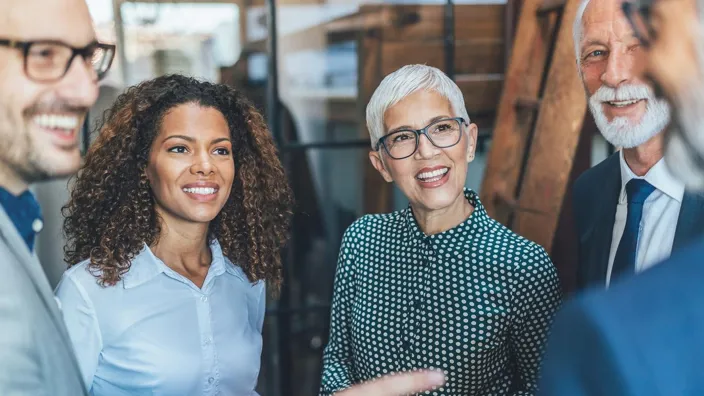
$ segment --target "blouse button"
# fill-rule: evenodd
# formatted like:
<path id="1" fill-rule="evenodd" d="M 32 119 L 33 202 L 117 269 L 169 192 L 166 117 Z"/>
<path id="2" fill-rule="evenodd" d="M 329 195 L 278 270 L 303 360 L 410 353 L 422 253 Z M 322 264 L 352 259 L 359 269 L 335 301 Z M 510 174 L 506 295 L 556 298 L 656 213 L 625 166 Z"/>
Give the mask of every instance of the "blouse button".
<path id="1" fill-rule="evenodd" d="M 214 382 L 214 378 L 213 377 L 209 377 L 211 378 L 208 378 L 208 383 L 211 384 Z"/>
<path id="2" fill-rule="evenodd" d="M 201 296 L 201 301 L 205 303 L 208 301 L 208 297 L 206 296 Z"/>

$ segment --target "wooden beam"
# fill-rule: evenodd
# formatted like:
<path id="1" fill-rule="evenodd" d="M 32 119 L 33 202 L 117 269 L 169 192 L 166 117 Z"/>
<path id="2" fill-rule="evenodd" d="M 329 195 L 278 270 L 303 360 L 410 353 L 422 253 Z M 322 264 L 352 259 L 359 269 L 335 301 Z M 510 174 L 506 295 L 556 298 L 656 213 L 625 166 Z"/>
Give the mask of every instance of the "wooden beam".
<path id="1" fill-rule="evenodd" d="M 583 87 L 575 67 L 575 59 L 572 34 L 572 26 L 580 0 L 569 0 L 566 5 L 546 86 L 536 126 L 536 132 L 530 151 L 525 178 L 519 197 L 519 205 L 538 211 L 517 213 L 513 227 L 514 231 L 541 245 L 550 253 L 553 239 L 578 143 L 586 109 L 586 99 Z"/>
<path id="2" fill-rule="evenodd" d="M 535 111 L 520 111 L 516 108 L 515 97 L 537 98 L 542 74 L 546 63 L 551 31 L 555 20 L 538 19 L 536 13 L 544 0 L 526 0 L 522 6 L 509 66 L 505 75 L 501 97 L 498 108 L 492 142 L 492 148 L 488 156 L 484 179 L 480 190 L 482 202 L 489 214 L 503 224 L 507 224 L 514 207 L 517 186 L 527 140 L 534 122 Z"/>

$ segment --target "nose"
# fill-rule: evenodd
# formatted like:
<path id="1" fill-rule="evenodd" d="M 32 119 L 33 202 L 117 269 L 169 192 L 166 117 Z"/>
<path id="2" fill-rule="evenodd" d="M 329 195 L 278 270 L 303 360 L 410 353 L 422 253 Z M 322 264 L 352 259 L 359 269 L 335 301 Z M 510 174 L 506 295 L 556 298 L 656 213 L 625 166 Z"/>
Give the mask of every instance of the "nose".
<path id="1" fill-rule="evenodd" d="M 428 159 L 432 158 L 437 155 L 440 149 L 433 145 L 427 136 L 423 134 L 419 135 L 418 147 L 416 153 L 416 159 Z"/>
<path id="2" fill-rule="evenodd" d="M 204 149 L 199 155 L 194 156 L 194 161 L 190 169 L 191 173 L 194 175 L 200 175 L 207 176 L 214 173 L 215 169 L 211 161 L 210 157 Z"/>
<path id="3" fill-rule="evenodd" d="M 615 88 L 630 81 L 634 75 L 634 55 L 627 50 L 615 49 L 611 51 L 607 60 L 606 68 L 601 76 L 601 82 L 610 87 Z"/>
<path id="4" fill-rule="evenodd" d="M 92 107 L 97 99 L 98 95 L 98 88 L 97 79 L 91 65 L 87 64 L 82 57 L 76 56 L 72 61 L 65 76 L 60 80 L 57 91 L 58 96 L 75 107 L 88 108 Z"/>

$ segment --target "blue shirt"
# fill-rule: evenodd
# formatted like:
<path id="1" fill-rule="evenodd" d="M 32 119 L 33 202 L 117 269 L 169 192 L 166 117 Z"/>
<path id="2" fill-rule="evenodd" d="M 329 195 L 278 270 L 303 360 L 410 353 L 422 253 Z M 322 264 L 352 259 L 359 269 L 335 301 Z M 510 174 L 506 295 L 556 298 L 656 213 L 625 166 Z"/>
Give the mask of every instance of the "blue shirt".
<path id="1" fill-rule="evenodd" d="M 146 247 L 133 261 L 130 269 L 116 286 L 102 288 L 87 270 L 87 260 L 67 270 L 56 290 L 85 383 L 92 396 L 140 395 L 254 395 L 259 371 L 262 346 L 261 332 L 265 313 L 265 286 L 264 282 L 250 283 L 241 268 L 233 264 L 224 256 L 218 243 L 211 244 L 212 262 L 202 288 L 198 288 L 189 280 L 167 266 Z"/>
<path id="2" fill-rule="evenodd" d="M 18 196 L 12 194 L 0 186 L 0 205 L 4 209 L 8 216 L 27 245 L 30 252 L 33 251 L 36 234 L 43 228 L 43 222 L 40 207 L 33 194 L 28 190 Z"/>

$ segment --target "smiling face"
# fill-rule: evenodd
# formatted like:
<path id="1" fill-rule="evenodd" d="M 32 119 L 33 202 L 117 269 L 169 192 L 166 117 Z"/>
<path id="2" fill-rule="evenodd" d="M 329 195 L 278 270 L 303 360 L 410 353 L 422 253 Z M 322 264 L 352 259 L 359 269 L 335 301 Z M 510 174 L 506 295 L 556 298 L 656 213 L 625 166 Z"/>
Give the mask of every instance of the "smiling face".
<path id="1" fill-rule="evenodd" d="M 645 61 L 645 54 L 628 21 L 621 11 L 621 0 L 592 0 L 585 10 L 582 21 L 582 34 L 580 42 L 579 65 L 586 90 L 589 97 L 589 106 L 600 131 L 609 142 L 618 147 L 631 148 L 641 145 L 656 136 L 669 122 L 669 108 L 666 102 L 655 97 L 651 88 L 641 77 Z"/>
<path id="2" fill-rule="evenodd" d="M 235 174 L 230 132 L 227 121 L 221 112 L 213 108 L 200 106 L 192 103 L 177 106 L 167 112 L 161 123 L 159 132 L 152 145 L 147 168 L 147 174 L 156 203 L 156 211 L 164 221 L 175 218 L 179 220 L 194 223 L 209 223 L 219 214 L 229 197 Z"/>
<path id="3" fill-rule="evenodd" d="M 421 136 L 417 151 L 411 156 L 402 160 L 391 159 L 382 147 L 379 151 L 370 152 L 370 160 L 387 182 L 395 182 L 414 208 L 429 211 L 444 209 L 464 199 L 463 190 L 466 178 L 468 164 L 473 159 L 478 127 L 474 124 L 467 126 L 462 124 L 462 136 L 458 144 L 447 148 L 436 148 L 425 136 Z M 389 133 L 401 129 L 421 129 L 439 119 L 456 117 L 448 100 L 434 91 L 420 90 L 408 96 L 387 110 L 384 115 L 385 130 Z"/>
<path id="4" fill-rule="evenodd" d="M 90 67 L 79 57 L 75 57 L 66 75 L 56 82 L 40 83 L 28 78 L 24 70 L 24 55 L 20 50 L 3 46 L 0 50 L 0 166 L 1 184 L 16 194 L 25 189 L 29 183 L 72 174 L 78 169 L 80 161 L 78 134 L 88 109 L 94 104 L 98 94 L 98 86 Z M 7 0 L 2 3 L 3 12 L 0 16 L 0 37 L 22 41 L 43 40 L 60 40 L 76 47 L 84 47 L 95 40 L 90 16 L 83 0 Z M 35 61 L 40 62 L 49 54 L 39 53 L 29 53 Z"/>
<path id="5" fill-rule="evenodd" d="M 695 0 L 669 0 L 654 2 L 651 19 L 653 33 L 649 39 L 650 45 L 648 52 L 648 74 L 657 84 L 662 92 L 671 102 L 674 108 L 673 125 L 666 133 L 665 160 L 673 175 L 684 183 L 688 189 L 704 191 L 704 71 L 704 48 L 701 43 L 704 39 L 704 26 Z"/>

